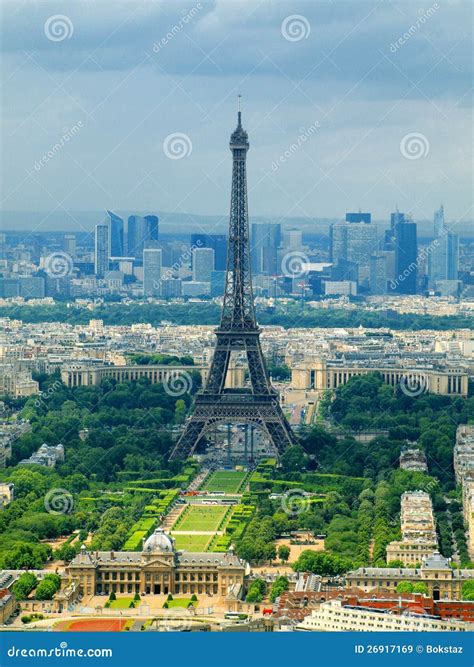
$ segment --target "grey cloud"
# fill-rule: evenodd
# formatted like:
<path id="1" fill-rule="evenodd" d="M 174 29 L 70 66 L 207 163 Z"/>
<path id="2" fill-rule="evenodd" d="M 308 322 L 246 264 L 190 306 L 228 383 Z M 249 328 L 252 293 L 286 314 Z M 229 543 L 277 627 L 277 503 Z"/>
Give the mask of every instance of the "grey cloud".
<path id="1" fill-rule="evenodd" d="M 228 157 L 226 145 L 234 119 L 236 93 L 244 93 L 245 124 L 251 135 L 249 167 L 252 178 L 251 212 L 337 215 L 354 205 L 365 205 L 381 217 L 396 200 L 416 215 L 431 214 L 443 189 L 447 210 L 462 213 L 470 203 L 469 168 L 459 160 L 459 148 L 469 143 L 471 63 L 470 3 L 441 0 L 435 14 L 412 34 L 403 47 L 392 52 L 390 47 L 434 2 L 323 1 L 319 2 L 255 1 L 120 2 L 76 0 L 72 2 L 6 2 L 3 13 L 4 85 L 3 129 L 6 153 L 14 156 L 4 176 L 5 207 L 53 208 L 59 200 L 68 208 L 154 209 L 220 213 L 228 207 L 228 170 L 214 167 Z M 63 127 L 84 120 L 82 132 L 42 171 L 23 183 L 27 169 L 60 137 Z M 430 157 L 421 164 L 409 164 L 399 155 L 400 138 L 411 130 L 425 132 L 431 143 Z M 162 143 L 167 133 L 186 132 L 193 140 L 193 154 L 171 165 L 163 155 Z M 270 165 L 293 142 L 300 129 L 319 119 L 322 128 L 275 174 Z M 44 37 L 44 22 L 54 14 L 66 14 L 75 26 L 72 37 L 56 43 Z M 293 13 L 303 15 L 310 24 L 310 36 L 297 42 L 286 41 L 281 34 L 281 22 Z M 199 11 L 177 31 L 184 14 L 200 4 Z M 172 36 L 161 48 L 152 48 L 172 30 Z M 76 162 L 93 175 L 88 179 Z M 411 85 L 425 77 L 418 88 Z"/>

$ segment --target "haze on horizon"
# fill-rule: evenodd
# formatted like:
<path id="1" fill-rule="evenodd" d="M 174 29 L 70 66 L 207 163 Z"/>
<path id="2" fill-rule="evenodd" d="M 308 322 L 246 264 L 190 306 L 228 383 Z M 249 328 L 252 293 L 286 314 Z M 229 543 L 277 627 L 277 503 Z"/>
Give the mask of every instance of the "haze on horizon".
<path id="1" fill-rule="evenodd" d="M 243 94 L 243 123 L 249 134 L 249 214 L 282 218 L 341 218 L 346 210 L 370 210 L 375 219 L 386 219 L 396 205 L 419 221 L 431 219 L 435 208 L 444 203 L 447 220 L 463 224 L 472 219 L 472 125 L 471 90 L 472 3 L 455 0 L 422 3 L 366 1 L 274 2 L 241 1 L 159 2 L 152 0 L 60 3 L 9 0 L 2 7 L 2 54 L 3 126 L 2 211 L 42 211 L 46 230 L 49 216 L 61 213 L 73 220 L 75 210 L 161 211 L 201 215 L 228 215 L 231 161 L 227 142 L 236 122 L 236 95 Z M 67 34 L 51 32 L 58 14 Z M 43 160 L 58 142 L 63 143 L 50 159 Z M 423 151 L 415 159 L 410 150 Z"/>

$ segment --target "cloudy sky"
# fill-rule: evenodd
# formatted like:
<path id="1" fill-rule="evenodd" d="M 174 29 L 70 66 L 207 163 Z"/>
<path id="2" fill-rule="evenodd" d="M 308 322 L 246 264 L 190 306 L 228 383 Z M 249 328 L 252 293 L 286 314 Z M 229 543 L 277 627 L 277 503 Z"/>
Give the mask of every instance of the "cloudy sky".
<path id="1" fill-rule="evenodd" d="M 472 3 L 468 0 L 440 0 L 436 2 L 342 0 L 298 1 L 219 0 L 191 2 L 71 0 L 61 2 L 2 0 L 2 126 L 4 153 L 2 168 L 2 210 L 38 211 L 145 210 L 220 215 L 228 210 L 231 166 L 227 140 L 235 125 L 237 95 L 241 93 L 244 124 L 249 133 L 249 200 L 251 214 L 284 217 L 341 217 L 346 210 L 370 210 L 377 219 L 385 219 L 396 204 L 417 219 L 428 219 L 442 201 L 449 220 L 472 220 L 471 96 Z"/>

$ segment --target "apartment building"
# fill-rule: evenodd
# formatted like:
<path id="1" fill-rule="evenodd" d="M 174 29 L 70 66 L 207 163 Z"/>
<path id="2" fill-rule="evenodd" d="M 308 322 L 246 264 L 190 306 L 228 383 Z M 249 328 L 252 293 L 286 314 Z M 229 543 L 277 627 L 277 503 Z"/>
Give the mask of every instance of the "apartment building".
<path id="1" fill-rule="evenodd" d="M 371 632 L 387 631 L 394 632 L 412 631 L 423 632 L 430 631 L 457 632 L 473 631 L 474 624 L 457 620 L 446 620 L 422 614 L 409 613 L 397 614 L 386 609 L 372 608 L 344 605 L 341 600 L 332 600 L 323 603 L 300 623 L 294 630 L 301 631 L 348 631 Z"/>
<path id="2" fill-rule="evenodd" d="M 404 565 L 420 565 L 423 559 L 437 551 L 438 547 L 435 523 L 432 504 L 429 494 L 423 491 L 405 492 L 401 498 L 401 513 L 400 518 L 402 537 L 402 541 L 393 541 L 387 545 L 386 554 L 387 563 L 397 560 L 401 561 Z"/>
<path id="3" fill-rule="evenodd" d="M 474 425 L 460 425 L 457 430 L 454 452 L 454 468 L 457 483 L 462 486 L 462 499 L 464 519 L 467 529 L 467 546 L 470 557 L 474 559 Z"/>
<path id="4" fill-rule="evenodd" d="M 438 553 L 434 553 L 423 560 L 421 567 L 389 567 L 385 568 L 369 567 L 362 567 L 347 573 L 345 577 L 347 586 L 361 589 L 366 592 L 376 589 L 384 588 L 391 592 L 396 592 L 397 585 L 403 581 L 408 581 L 414 584 L 421 582 L 425 583 L 428 589 L 428 595 L 436 601 L 441 600 L 460 600 L 462 596 L 462 584 L 466 581 L 474 580 L 474 570 L 464 569 L 453 569 L 449 560 Z"/>

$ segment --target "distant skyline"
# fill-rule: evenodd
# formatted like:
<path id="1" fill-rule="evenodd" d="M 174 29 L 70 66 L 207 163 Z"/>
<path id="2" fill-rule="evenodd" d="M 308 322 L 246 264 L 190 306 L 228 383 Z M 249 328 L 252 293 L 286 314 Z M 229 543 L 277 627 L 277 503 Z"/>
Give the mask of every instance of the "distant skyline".
<path id="1" fill-rule="evenodd" d="M 105 222 L 107 217 L 104 211 L 71 211 L 72 218 L 68 213 L 55 211 L 51 213 L 24 211 L 0 211 L 1 228 L 9 232 L 84 232 L 93 235 L 95 225 Z M 130 214 L 145 215 L 151 213 L 157 214 L 160 218 L 160 234 L 170 235 L 188 235 L 201 232 L 216 234 L 227 233 L 229 215 L 225 213 L 219 216 L 206 215 L 202 216 L 191 213 L 182 214 L 159 211 L 135 211 L 114 211 L 126 219 Z M 306 217 L 294 218 L 282 218 L 274 216 L 250 216 L 250 223 L 271 222 L 279 222 L 283 229 L 299 229 L 306 233 L 329 235 L 329 225 L 344 219 L 344 214 L 337 217 L 310 218 Z M 448 227 L 461 236 L 467 238 L 474 238 L 474 226 L 471 220 L 452 221 L 447 218 Z M 433 237 L 433 219 L 422 220 L 416 220 L 419 237 Z M 381 238 L 383 230 L 390 227 L 390 219 L 372 219 L 372 224 L 379 226 L 379 234 Z"/>
<path id="2" fill-rule="evenodd" d="M 371 210 L 374 220 L 387 220 L 396 205 L 417 220 L 429 220 L 442 202 L 449 222 L 458 222 L 461 228 L 473 218 L 472 201 L 471 3 L 455 0 L 423 3 L 366 1 L 274 2 L 156 2 L 152 0 L 119 3 L 78 0 L 72 3 L 9 0 L 2 6 L 2 137 L 4 149 L 1 211 L 40 211 L 40 229 L 51 229 L 51 221 L 63 213 L 69 229 L 82 226 L 80 211 L 166 211 L 184 216 L 228 216 L 231 168 L 228 140 L 235 125 L 237 94 L 242 94 L 243 124 L 249 133 L 250 149 L 248 157 L 250 217 L 342 219 L 347 210 Z"/>

